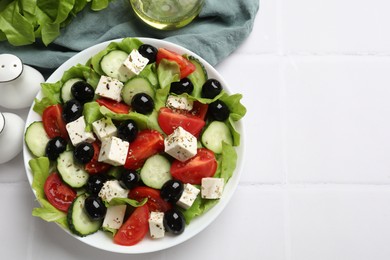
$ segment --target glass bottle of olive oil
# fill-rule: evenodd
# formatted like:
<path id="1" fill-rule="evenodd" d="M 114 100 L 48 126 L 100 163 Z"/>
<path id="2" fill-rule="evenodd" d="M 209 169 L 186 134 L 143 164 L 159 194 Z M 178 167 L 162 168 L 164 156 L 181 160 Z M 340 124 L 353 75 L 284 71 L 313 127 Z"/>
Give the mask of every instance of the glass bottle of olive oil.
<path id="1" fill-rule="evenodd" d="M 184 26 L 191 22 L 200 12 L 204 3 L 204 0 L 130 0 L 133 9 L 137 16 L 146 23 L 155 28 L 165 30 L 176 29 Z"/>

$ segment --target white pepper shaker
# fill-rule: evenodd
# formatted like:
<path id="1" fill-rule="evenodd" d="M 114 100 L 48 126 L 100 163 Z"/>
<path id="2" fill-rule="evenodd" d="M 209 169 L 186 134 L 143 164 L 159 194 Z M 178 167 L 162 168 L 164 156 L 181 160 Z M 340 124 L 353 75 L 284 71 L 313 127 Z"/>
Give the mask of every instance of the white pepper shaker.
<path id="1" fill-rule="evenodd" d="M 33 100 L 40 89 L 40 84 L 44 82 L 44 78 L 40 72 L 33 68 L 27 65 L 24 65 L 20 58 L 11 54 L 0 54 L 0 106 L 11 109 L 19 109 L 26 108 L 32 105 Z"/>
<path id="2" fill-rule="evenodd" d="M 25 123 L 23 119 L 17 115 L 12 113 L 0 113 L 0 164 L 2 164 L 9 161 L 15 157 L 21 152 L 23 144 L 23 137 L 24 127 Z"/>

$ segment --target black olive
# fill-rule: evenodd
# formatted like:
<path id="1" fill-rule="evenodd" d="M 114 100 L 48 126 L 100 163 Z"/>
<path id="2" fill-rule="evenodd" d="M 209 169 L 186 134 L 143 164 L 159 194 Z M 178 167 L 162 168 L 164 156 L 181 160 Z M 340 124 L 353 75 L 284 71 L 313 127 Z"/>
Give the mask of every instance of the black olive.
<path id="1" fill-rule="evenodd" d="M 191 94 L 194 88 L 193 84 L 188 78 L 184 78 L 177 82 L 172 82 L 170 88 L 170 92 L 174 93 L 178 95 L 185 93 Z"/>
<path id="2" fill-rule="evenodd" d="M 93 100 L 95 94 L 94 89 L 91 85 L 84 81 L 79 81 L 75 83 L 74 83 L 71 88 L 71 92 L 74 98 L 80 102 L 83 103 L 85 103 Z"/>
<path id="3" fill-rule="evenodd" d="M 139 93 L 135 95 L 134 95 L 131 102 L 132 109 L 139 113 L 144 114 L 149 114 L 153 111 L 154 107 L 154 102 L 153 100 L 148 94 L 144 93 Z"/>
<path id="4" fill-rule="evenodd" d="M 171 203 L 176 203 L 180 198 L 183 193 L 184 189 L 184 186 L 182 182 L 178 180 L 167 180 L 169 181 L 165 182 L 161 189 L 160 194 L 163 199 Z"/>
<path id="5" fill-rule="evenodd" d="M 102 200 L 100 197 L 91 195 L 92 196 L 87 197 L 85 201 L 84 207 L 87 214 L 90 218 L 92 220 L 100 220 L 104 219 L 107 209 Z"/>
<path id="6" fill-rule="evenodd" d="M 138 49 L 138 50 L 141 55 L 149 60 L 148 64 L 152 63 L 156 61 L 157 53 L 158 53 L 158 49 L 155 47 L 151 45 L 147 44 L 142 44 Z"/>
<path id="7" fill-rule="evenodd" d="M 46 153 L 47 157 L 51 160 L 56 160 L 60 154 L 66 150 L 67 143 L 66 140 L 61 137 L 57 136 L 59 137 L 55 137 L 50 140 L 49 141 L 46 147 Z"/>
<path id="8" fill-rule="evenodd" d="M 98 195 L 103 185 L 108 179 L 106 175 L 100 174 L 95 174 L 89 176 L 86 186 L 86 190 L 89 194 L 94 195 Z"/>
<path id="9" fill-rule="evenodd" d="M 63 109 L 62 116 L 65 122 L 68 123 L 77 120 L 81 115 L 82 117 L 83 107 L 80 102 L 75 99 L 71 99 L 64 104 Z"/>
<path id="10" fill-rule="evenodd" d="M 185 221 L 184 217 L 180 211 L 176 209 L 167 210 L 164 214 L 163 222 L 165 229 L 173 234 L 177 235 L 183 233 L 183 232 L 185 228 Z"/>
<path id="11" fill-rule="evenodd" d="M 224 102 L 220 100 L 217 100 L 209 104 L 208 111 L 209 115 L 215 120 L 220 121 L 224 121 L 228 118 L 230 114 L 230 110 Z"/>
<path id="12" fill-rule="evenodd" d="M 125 170 L 127 171 L 123 172 L 120 179 L 123 184 L 127 189 L 131 189 L 137 186 L 140 180 L 140 175 L 134 170 Z"/>
<path id="13" fill-rule="evenodd" d="M 126 120 L 119 125 L 117 129 L 117 136 L 123 140 L 130 142 L 134 141 L 134 140 L 137 136 L 138 132 L 138 128 L 136 122 L 133 120 Z"/>
<path id="14" fill-rule="evenodd" d="M 94 149 L 93 145 L 87 142 L 82 142 L 77 145 L 76 146 L 74 150 L 74 158 L 80 163 L 85 164 L 91 161 L 94 155 Z"/>
<path id="15" fill-rule="evenodd" d="M 209 79 L 203 84 L 202 88 L 201 95 L 203 98 L 207 98 L 212 99 L 222 92 L 222 87 L 221 83 L 218 80 L 214 79 Z"/>

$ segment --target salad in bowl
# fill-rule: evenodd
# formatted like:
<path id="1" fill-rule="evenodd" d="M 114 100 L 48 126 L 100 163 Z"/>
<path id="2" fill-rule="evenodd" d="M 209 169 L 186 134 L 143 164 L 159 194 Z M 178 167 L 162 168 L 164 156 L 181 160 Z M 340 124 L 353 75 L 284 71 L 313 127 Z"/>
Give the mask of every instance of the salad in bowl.
<path id="1" fill-rule="evenodd" d="M 80 53 L 66 62 L 44 83 L 31 109 L 26 122 L 24 155 L 28 179 L 40 206 L 33 209 L 32 215 L 58 224 L 67 232 L 85 243 L 105 250 L 124 253 L 139 253 L 160 250 L 180 243 L 195 235 L 213 221 L 227 203 L 238 183 L 243 154 L 241 118 L 245 115 L 247 109 L 241 104 L 242 94 L 230 94 L 223 79 L 205 60 L 188 50 L 168 42 L 145 38 L 125 38 L 96 45 Z"/>

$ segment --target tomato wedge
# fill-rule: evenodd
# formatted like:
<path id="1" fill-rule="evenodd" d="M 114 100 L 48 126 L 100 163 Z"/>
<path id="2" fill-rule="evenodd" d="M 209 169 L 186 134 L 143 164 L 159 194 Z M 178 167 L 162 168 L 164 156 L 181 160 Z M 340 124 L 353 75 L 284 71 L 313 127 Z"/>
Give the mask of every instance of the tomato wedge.
<path id="1" fill-rule="evenodd" d="M 110 99 L 104 98 L 100 98 L 95 100 L 99 105 L 104 106 L 110 110 L 118 114 L 128 114 L 130 110 L 130 106 L 124 103 L 115 101 Z"/>
<path id="2" fill-rule="evenodd" d="M 66 128 L 66 124 L 62 117 L 62 107 L 60 104 L 56 104 L 48 107 L 43 111 L 42 119 L 44 128 L 49 138 L 53 138 L 59 136 L 65 139 L 68 139 L 68 134 Z"/>
<path id="3" fill-rule="evenodd" d="M 172 51 L 163 48 L 159 48 L 158 51 L 156 59 L 157 66 L 159 64 L 162 59 L 166 59 L 170 61 L 174 61 L 174 62 L 178 63 L 180 70 L 180 78 L 184 78 L 186 77 L 193 72 L 196 68 L 194 64 L 193 64 L 187 59 L 181 55 Z"/>
<path id="4" fill-rule="evenodd" d="M 141 201 L 145 198 L 148 198 L 147 204 L 150 211 L 154 211 L 165 212 L 173 207 L 172 206 L 169 202 L 168 202 L 162 199 L 160 195 L 160 191 L 146 186 L 139 186 L 130 190 L 129 194 L 129 198 L 139 201 Z"/>
<path id="5" fill-rule="evenodd" d="M 131 142 L 129 146 L 127 158 L 124 167 L 127 169 L 132 169 L 136 170 L 142 166 L 147 158 L 164 150 L 164 138 L 161 133 L 155 130 L 141 130 L 138 134 L 135 140 Z"/>
<path id="6" fill-rule="evenodd" d="M 213 152 L 205 148 L 199 148 L 197 151 L 197 155 L 187 161 L 183 162 L 176 160 L 173 162 L 170 169 L 172 177 L 181 181 L 184 183 L 188 183 L 196 185 L 201 185 L 201 179 L 207 177 L 211 177 L 215 174 L 217 167 L 217 162 L 215 156 Z"/>
<path id="7" fill-rule="evenodd" d="M 85 165 L 85 170 L 90 174 L 94 174 L 103 173 L 107 171 L 107 170 L 111 168 L 111 165 L 107 164 L 108 163 L 99 162 L 98 159 L 100 151 L 101 143 L 97 141 L 96 141 L 92 143 L 92 144 L 94 148 L 94 154 L 92 160 L 86 164 Z"/>
<path id="8" fill-rule="evenodd" d="M 203 120 L 207 119 L 206 118 L 207 113 L 208 109 L 208 104 L 204 104 L 199 102 L 200 101 L 195 101 L 193 104 L 193 109 L 189 112 L 193 115 L 198 117 Z"/>
<path id="9" fill-rule="evenodd" d="M 136 208 L 134 211 L 126 221 L 120 228 L 114 237 L 114 243 L 121 245 L 128 246 L 134 245 L 141 241 L 146 235 L 149 229 L 149 225 L 148 221 L 150 213 L 147 204 Z"/>
<path id="10" fill-rule="evenodd" d="M 192 113 L 177 112 L 163 106 L 160 110 L 157 118 L 159 125 L 165 134 L 170 135 L 176 128 L 180 126 L 184 129 L 189 132 L 193 135 L 197 137 L 200 133 L 205 124 L 205 121 L 197 116 L 190 114 Z"/>
<path id="11" fill-rule="evenodd" d="M 72 203 L 76 196 L 76 191 L 69 186 L 63 182 L 57 173 L 53 173 L 48 176 L 45 182 L 44 187 L 44 192 L 48 201 L 56 208 L 64 212 L 67 212 L 69 207 Z"/>

